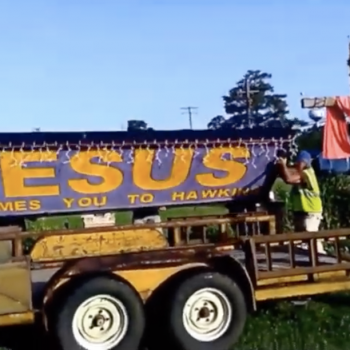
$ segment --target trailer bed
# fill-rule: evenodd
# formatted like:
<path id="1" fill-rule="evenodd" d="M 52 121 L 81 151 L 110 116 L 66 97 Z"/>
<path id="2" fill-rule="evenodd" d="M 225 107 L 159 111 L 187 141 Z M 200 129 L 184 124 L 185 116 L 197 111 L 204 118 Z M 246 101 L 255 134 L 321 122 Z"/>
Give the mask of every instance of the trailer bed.
<path id="1" fill-rule="evenodd" d="M 58 269 L 54 269 L 32 270 L 32 282 L 34 303 L 35 307 L 39 306 L 43 290 L 46 284 Z M 291 267 L 289 262 L 290 258 L 287 247 L 273 247 L 272 256 L 273 261 L 272 266 L 273 270 L 279 270 L 288 269 Z M 302 267 L 311 266 L 308 250 L 300 249 L 296 248 L 296 267 Z M 336 258 L 325 254 L 318 254 L 318 257 L 320 265 L 329 265 L 336 264 L 337 262 Z M 262 251 L 257 253 L 258 267 L 260 271 L 267 271 L 268 269 L 266 261 L 266 254 Z M 230 255 L 245 265 L 245 255 L 243 250 L 235 249 Z"/>
<path id="2" fill-rule="evenodd" d="M 286 247 L 274 247 L 272 253 L 272 265 L 273 269 L 286 269 L 291 268 L 290 261 L 290 256 Z M 295 257 L 296 267 L 304 267 L 311 266 L 309 253 L 307 249 L 295 248 Z M 326 254 L 318 253 L 318 260 L 321 265 L 331 265 L 337 263 L 337 259 L 334 257 Z M 263 251 L 259 251 L 256 256 L 258 261 L 258 266 L 259 270 L 263 271 L 267 271 L 266 255 Z M 234 258 L 245 264 L 245 255 L 243 250 L 236 250 L 231 254 Z"/>

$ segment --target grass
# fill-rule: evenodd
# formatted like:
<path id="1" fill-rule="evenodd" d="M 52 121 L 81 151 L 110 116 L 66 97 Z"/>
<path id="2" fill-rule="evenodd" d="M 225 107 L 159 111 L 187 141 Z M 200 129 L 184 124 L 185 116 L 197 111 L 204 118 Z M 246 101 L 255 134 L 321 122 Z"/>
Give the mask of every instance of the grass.
<path id="1" fill-rule="evenodd" d="M 350 295 L 346 293 L 323 296 L 311 301 L 304 306 L 296 306 L 289 302 L 280 302 L 263 306 L 260 312 L 250 318 L 246 326 L 245 331 L 239 342 L 234 349 L 241 350 L 346 350 L 350 341 Z"/>
<path id="2" fill-rule="evenodd" d="M 83 228 L 83 223 L 82 218 L 78 215 L 73 215 L 69 216 L 53 216 L 41 218 L 35 221 L 27 220 L 26 225 L 28 230 L 39 231 L 57 229 L 64 229 L 66 224 L 72 229 Z M 227 209 L 221 206 L 193 206 L 191 207 L 182 207 L 170 208 L 165 211 L 160 211 L 162 220 L 166 220 L 167 218 L 171 218 L 191 216 L 212 215 L 222 215 L 228 213 Z M 132 217 L 132 211 L 121 211 L 116 213 L 115 212 L 116 224 L 119 225 L 123 225 L 131 223 Z"/>

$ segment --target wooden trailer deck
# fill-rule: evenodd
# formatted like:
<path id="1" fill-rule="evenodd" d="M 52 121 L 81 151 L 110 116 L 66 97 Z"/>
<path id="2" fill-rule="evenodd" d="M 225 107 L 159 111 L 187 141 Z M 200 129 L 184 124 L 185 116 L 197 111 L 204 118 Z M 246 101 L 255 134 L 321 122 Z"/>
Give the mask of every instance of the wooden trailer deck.
<path id="1" fill-rule="evenodd" d="M 250 213 L 242 215 L 228 215 L 219 217 L 189 218 L 178 218 L 169 222 L 164 222 L 159 224 L 118 226 L 114 228 L 108 228 L 67 231 L 69 235 L 83 235 L 87 240 L 90 231 L 102 238 L 107 230 L 128 232 L 147 228 L 161 230 L 167 235 L 170 249 L 156 248 L 162 251 L 152 253 L 152 246 L 150 246 L 140 255 L 134 251 L 132 259 L 136 262 L 145 258 L 160 254 L 164 257 L 175 253 L 172 247 L 177 251 L 188 251 L 212 249 L 221 246 L 232 246 L 231 255 L 246 267 L 250 276 L 257 283 L 263 280 L 294 277 L 304 275 L 310 276 L 318 273 L 350 270 L 350 260 L 343 256 L 340 247 L 340 239 L 350 237 L 350 230 L 343 230 L 325 231 L 313 233 L 300 233 L 280 234 L 276 232 L 275 217 L 264 213 Z M 35 303 L 40 300 L 43 289 L 47 282 L 66 260 L 62 257 L 52 258 L 58 265 L 54 266 L 49 261 L 33 264 L 32 279 Z M 326 240 L 332 240 L 335 247 L 336 257 L 321 253 L 316 245 Z M 112 240 L 108 248 L 110 252 L 102 251 L 96 256 L 114 255 L 114 258 L 123 259 L 124 251 L 120 251 L 120 246 L 116 245 L 114 250 Z M 63 237 L 66 231 L 43 233 L 44 237 L 54 236 Z M 298 247 L 302 244 L 311 246 L 310 248 L 302 249 Z M 77 255 L 75 259 L 81 260 L 85 256 Z M 214 236 L 212 228 L 216 227 Z M 24 233 L 28 236 L 32 233 Z M 98 253 L 97 249 L 94 254 Z"/>

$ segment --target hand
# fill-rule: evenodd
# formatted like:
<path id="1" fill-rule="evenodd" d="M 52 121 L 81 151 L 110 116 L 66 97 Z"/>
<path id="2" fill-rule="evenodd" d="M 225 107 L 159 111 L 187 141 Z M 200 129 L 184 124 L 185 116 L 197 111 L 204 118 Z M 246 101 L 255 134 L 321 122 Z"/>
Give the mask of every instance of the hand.
<path id="1" fill-rule="evenodd" d="M 286 165 L 287 163 L 287 158 L 283 158 L 279 157 L 277 160 L 277 164 L 279 164 Z"/>

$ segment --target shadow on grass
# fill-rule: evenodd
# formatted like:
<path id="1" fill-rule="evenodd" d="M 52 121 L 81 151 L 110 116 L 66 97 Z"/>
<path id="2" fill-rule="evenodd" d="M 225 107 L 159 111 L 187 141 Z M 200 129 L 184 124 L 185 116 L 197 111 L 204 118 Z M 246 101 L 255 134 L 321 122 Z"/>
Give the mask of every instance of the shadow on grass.
<path id="1" fill-rule="evenodd" d="M 58 350 L 45 334 L 42 329 L 36 326 L 30 325 L 31 326 L 1 327 L 0 330 L 0 350 L 26 350 L 30 349 L 41 350 Z"/>
<path id="2" fill-rule="evenodd" d="M 349 307 L 350 309 L 350 293 L 338 293 L 334 294 L 328 294 L 317 296 L 313 298 L 313 301 L 322 303 L 327 304 L 331 306 L 338 307 Z"/>

